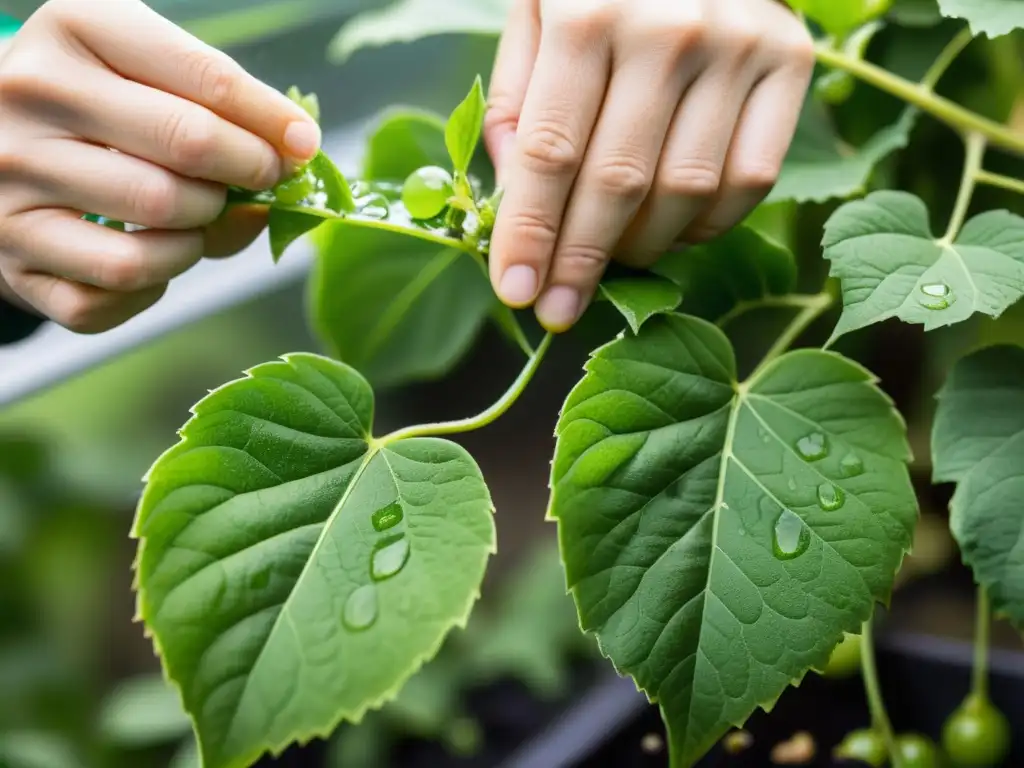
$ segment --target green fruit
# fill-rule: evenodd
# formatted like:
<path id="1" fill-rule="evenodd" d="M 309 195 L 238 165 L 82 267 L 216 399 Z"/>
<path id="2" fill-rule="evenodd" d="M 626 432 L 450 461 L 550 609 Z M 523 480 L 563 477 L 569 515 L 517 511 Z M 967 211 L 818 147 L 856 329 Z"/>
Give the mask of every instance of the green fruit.
<path id="1" fill-rule="evenodd" d="M 434 166 L 426 166 L 418 169 L 408 176 L 403 185 L 402 192 L 402 201 L 410 215 L 415 219 L 429 219 L 438 215 L 447 207 L 449 198 L 453 195 L 452 177 L 445 169 Z"/>
<path id="2" fill-rule="evenodd" d="M 944 725 L 942 733 L 942 746 L 956 768 L 991 768 L 1002 765 L 1009 751 L 1011 736 L 1010 726 L 1005 716 L 985 698 L 971 694 L 949 718 Z"/>
<path id="3" fill-rule="evenodd" d="M 939 768 L 943 765 L 942 758 L 936 745 L 926 736 L 911 733 L 898 736 L 896 740 L 896 745 L 901 761 L 901 768 Z"/>
<path id="4" fill-rule="evenodd" d="M 820 100 L 831 105 L 839 105 L 846 102 L 854 92 L 855 82 L 852 76 L 843 71 L 832 71 L 818 78 L 814 84 L 814 92 Z"/>
<path id="5" fill-rule="evenodd" d="M 846 634 L 843 639 L 833 651 L 825 668 L 822 673 L 825 677 L 838 679 L 850 677 L 857 672 L 860 666 L 861 658 L 862 636 L 854 634 Z"/>
<path id="6" fill-rule="evenodd" d="M 873 730 L 867 729 L 850 732 L 833 752 L 835 758 L 857 760 L 877 768 L 881 768 L 886 764 L 888 756 L 884 742 L 881 736 Z"/>

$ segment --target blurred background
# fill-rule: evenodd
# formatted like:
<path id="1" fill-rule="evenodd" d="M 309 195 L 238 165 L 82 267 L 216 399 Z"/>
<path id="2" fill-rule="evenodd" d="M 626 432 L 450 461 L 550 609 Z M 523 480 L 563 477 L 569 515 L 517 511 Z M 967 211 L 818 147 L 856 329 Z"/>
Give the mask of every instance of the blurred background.
<path id="1" fill-rule="evenodd" d="M 183 768 L 196 765 L 187 719 L 161 680 L 150 643 L 133 619 L 131 520 L 144 471 L 169 444 L 195 401 L 242 370 L 286 352 L 319 349 L 305 327 L 302 268 L 274 277 L 253 300 L 239 300 L 150 339 L 95 367 L 83 362 L 80 374 L 0 408 L 0 768 Z M 492 564 L 478 611 L 466 632 L 455 632 L 438 660 L 426 667 L 395 702 L 357 728 L 343 728 L 317 758 L 335 767 L 440 765 L 438 755 L 465 755 L 463 765 L 497 765 L 494 755 L 509 751 L 567 706 L 609 667 L 594 663 L 594 647 L 578 633 L 554 547 L 554 526 L 544 521 L 553 426 L 562 399 L 578 378 L 588 350 L 618 330 L 615 318 L 595 312 L 572 336 L 560 338 L 536 380 L 509 416 L 463 441 L 480 463 L 495 498 L 501 551 Z M 448 113 L 477 72 L 488 73 L 495 41 L 482 38 L 444 37 L 358 53 L 342 67 L 327 62 L 328 44 L 347 16 L 379 3 L 367 0 L 220 0 L 214 14 L 203 0 L 152 0 L 151 5 L 232 55 L 253 73 L 282 90 L 293 84 L 319 94 L 326 140 L 359 131 L 378 110 L 398 102 Z M 934 395 L 952 361 L 983 344 L 1024 341 L 1024 310 L 1017 308 L 998 320 L 977 320 L 925 336 L 919 328 L 893 323 L 843 339 L 838 348 L 873 369 L 908 420 L 916 458 L 913 468 L 924 516 L 916 549 L 884 630 L 970 639 L 973 592 L 946 533 L 948 488 L 932 489 L 927 448 Z M 490 328 L 449 378 L 381 393 L 378 408 L 382 431 L 417 421 L 464 416 L 486 407 L 517 374 L 521 358 Z M 972 46 L 943 82 L 940 91 L 991 117 L 1024 125 L 1024 43 L 1014 36 Z M 909 149 L 880 166 L 870 185 L 909 189 L 927 201 L 941 224 L 951 208 L 960 173 L 961 144 L 947 129 L 922 118 Z M 818 291 L 828 271 L 819 249 L 821 226 L 835 205 L 779 206 L 759 209 L 754 222 L 793 247 L 801 262 L 802 289 Z M 870 58 L 907 77 L 918 78 L 960 25 L 945 23 L 887 28 L 871 43 Z M 901 104 L 861 85 L 841 108 L 846 141 L 854 147 L 897 117 Z M 17 366 L 43 365 L 57 352 L 31 343 L 2 358 L 0 380 Z M 741 349 L 757 354 L 772 323 L 759 318 L 732 331 Z M 980 188 L 976 207 L 1022 209 L 1022 201 L 1002 192 Z M 991 154 L 991 170 L 1024 177 L 1024 163 Z M 1007 651 L 1022 651 L 1020 636 L 1000 625 L 993 640 Z M 835 318 L 827 317 L 809 332 L 808 341 L 823 342 Z M 931 7 L 921 0 L 899 4 L 909 19 Z M 264 247 L 236 258 L 270 260 Z M 339 162 L 346 171 L 355 165 L 359 149 Z"/>

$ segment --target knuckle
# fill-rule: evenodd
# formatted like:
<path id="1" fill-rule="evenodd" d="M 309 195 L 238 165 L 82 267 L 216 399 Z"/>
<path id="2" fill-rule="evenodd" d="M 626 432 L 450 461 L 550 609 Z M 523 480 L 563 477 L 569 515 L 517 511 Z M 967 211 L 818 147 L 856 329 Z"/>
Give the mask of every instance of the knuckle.
<path id="1" fill-rule="evenodd" d="M 186 81 L 192 84 L 202 103 L 216 111 L 229 107 L 235 102 L 238 88 L 238 73 L 234 62 L 226 55 L 215 50 L 203 47 L 188 53 L 183 59 L 182 65 Z"/>
<path id="2" fill-rule="evenodd" d="M 576 172 L 582 161 L 582 152 L 579 140 L 574 137 L 562 121 L 550 120 L 538 123 L 523 136 L 521 143 L 523 156 L 534 170 L 546 175 L 560 175 Z"/>
<path id="3" fill-rule="evenodd" d="M 171 162 L 187 175 L 200 175 L 207 164 L 210 155 L 214 149 L 214 132 L 211 119 L 200 118 L 184 113 L 174 113 L 167 118 L 164 124 L 162 144 L 166 147 Z"/>
<path id="4" fill-rule="evenodd" d="M 483 124 L 485 133 L 507 126 L 515 126 L 518 119 L 518 114 L 514 98 L 509 94 L 501 92 L 490 94 Z"/>
<path id="5" fill-rule="evenodd" d="M 645 161 L 637 155 L 622 155 L 604 160 L 594 171 L 594 182 L 598 189 L 608 194 L 633 202 L 639 202 L 645 197 L 651 186 L 652 176 Z"/>
<path id="6" fill-rule="evenodd" d="M 814 68 L 816 61 L 816 55 L 814 41 L 806 29 L 801 26 L 791 37 L 784 42 L 785 50 L 785 59 L 802 72 L 810 73 Z"/>
<path id="7" fill-rule="evenodd" d="M 22 176 L 27 172 L 29 163 L 29 157 L 22 147 L 20 151 L 9 142 L 0 140 L 0 179 L 6 178 L 18 177 Z"/>
<path id="8" fill-rule="evenodd" d="M 756 28 L 744 23 L 740 24 L 735 23 L 723 32 L 723 37 L 733 58 L 743 64 L 752 57 L 761 47 L 765 38 L 763 34 Z"/>
<path id="9" fill-rule="evenodd" d="M 513 233 L 512 242 L 520 242 L 527 243 L 528 247 L 524 250 L 533 250 L 537 248 L 552 248 L 557 238 L 557 227 L 545 214 L 529 210 L 523 210 L 511 214 L 507 220 L 509 231 Z"/>
<path id="10" fill-rule="evenodd" d="M 561 10 L 551 21 L 551 26 L 562 39 L 582 44 L 588 44 L 606 35 L 614 24 L 619 14 L 617 3 L 610 0 L 600 0 L 596 2 L 574 4 L 578 7 Z"/>
<path id="11" fill-rule="evenodd" d="M 709 24 L 701 18 L 684 18 L 667 22 L 659 17 L 644 21 L 638 21 L 634 28 L 634 37 L 644 48 L 666 54 L 674 60 L 687 56 L 704 47 L 708 40 L 710 32 Z"/>
<path id="12" fill-rule="evenodd" d="M 154 173 L 134 180 L 126 186 L 129 209 L 136 214 L 137 223 L 158 228 L 167 228 L 175 222 L 179 198 L 177 184 L 166 174 Z"/>
<path id="13" fill-rule="evenodd" d="M 721 170 L 716 164 L 706 160 L 692 159 L 690 160 L 673 162 L 660 172 L 657 184 L 659 191 L 670 196 L 705 198 L 712 197 L 718 190 L 721 183 Z"/>
<path id="14" fill-rule="evenodd" d="M 58 85 L 49 77 L 46 63 L 34 52 L 18 51 L 10 53 L 4 62 L 4 67 L 0 75 L 0 102 L 8 104 L 20 104 L 59 100 Z"/>
<path id="15" fill-rule="evenodd" d="M 117 249 L 104 255 L 97 263 L 97 283 L 110 290 L 128 293 L 136 291 L 145 286 L 147 277 L 146 260 L 138 244 L 138 239 L 129 235 L 119 238 L 121 244 Z"/>
<path id="16" fill-rule="evenodd" d="M 772 188 L 777 180 L 781 169 L 778 164 L 768 161 L 764 161 L 754 164 L 748 164 L 736 169 L 729 181 L 729 185 L 745 191 L 751 191 L 766 192 Z"/>
<path id="17" fill-rule="evenodd" d="M 107 329 L 101 322 L 99 303 L 92 294 L 84 290 L 76 288 L 65 291 L 56 304 L 50 308 L 49 315 L 56 322 L 71 331 L 84 334 L 100 332 Z"/>
<path id="18" fill-rule="evenodd" d="M 601 274 L 610 260 L 610 253 L 605 249 L 592 245 L 578 243 L 562 247 L 556 256 L 555 261 L 559 274 L 570 280 L 590 277 L 596 274 Z"/>

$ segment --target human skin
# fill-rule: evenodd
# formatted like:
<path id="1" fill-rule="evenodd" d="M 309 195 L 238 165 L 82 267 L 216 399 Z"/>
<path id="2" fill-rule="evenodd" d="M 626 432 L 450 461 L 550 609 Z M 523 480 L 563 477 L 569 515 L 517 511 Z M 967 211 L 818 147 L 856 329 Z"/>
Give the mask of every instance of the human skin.
<path id="1" fill-rule="evenodd" d="M 501 299 L 515 308 L 535 304 L 538 318 L 549 331 L 564 331 L 582 315 L 612 257 L 634 267 L 648 267 L 676 242 L 699 244 L 735 226 L 763 199 L 776 180 L 793 135 L 814 65 L 813 43 L 803 23 L 779 0 L 514 0 L 490 87 L 485 139 L 505 191 L 491 243 L 490 264 L 492 282 Z"/>

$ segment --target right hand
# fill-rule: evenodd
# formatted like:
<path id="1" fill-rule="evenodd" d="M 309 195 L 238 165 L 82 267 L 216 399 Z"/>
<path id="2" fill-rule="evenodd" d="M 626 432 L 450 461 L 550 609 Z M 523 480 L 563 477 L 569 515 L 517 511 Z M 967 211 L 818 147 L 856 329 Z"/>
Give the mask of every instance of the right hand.
<path id="1" fill-rule="evenodd" d="M 257 208 L 234 208 L 223 217 L 227 184 L 255 190 L 269 188 L 313 156 L 319 147 L 320 131 L 314 120 L 284 95 L 246 73 L 237 63 L 164 19 L 139 0 L 49 0 L 26 23 L 0 57 L 0 282 L 27 306 L 76 332 L 91 333 L 113 328 L 151 305 L 163 295 L 169 281 L 206 256 L 225 256 L 247 247 L 265 226 L 265 211 Z M 147 227 L 137 232 L 119 232 L 82 219 L 86 212 Z"/>

